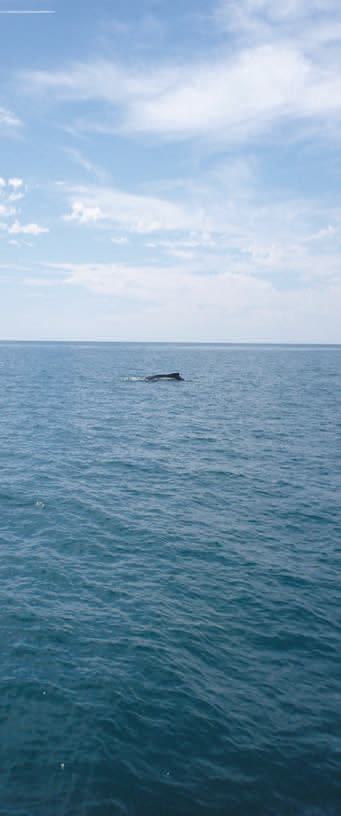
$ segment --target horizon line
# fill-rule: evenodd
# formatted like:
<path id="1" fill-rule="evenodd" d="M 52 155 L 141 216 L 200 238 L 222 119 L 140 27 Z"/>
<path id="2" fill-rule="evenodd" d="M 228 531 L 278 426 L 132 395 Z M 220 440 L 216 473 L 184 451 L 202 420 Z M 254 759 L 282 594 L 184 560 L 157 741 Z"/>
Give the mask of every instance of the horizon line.
<path id="1" fill-rule="evenodd" d="M 19 339 L 0 338 L 0 345 L 7 344 L 22 344 L 26 343 L 33 344 L 65 343 L 66 344 L 137 344 L 174 345 L 221 345 L 244 346 L 268 346 L 305 347 L 334 347 L 341 348 L 341 342 L 320 342 L 316 341 L 310 342 L 281 341 L 249 340 L 159 340 L 134 340 L 87 338 L 89 339 L 71 338 L 67 339 L 63 338 Z"/>

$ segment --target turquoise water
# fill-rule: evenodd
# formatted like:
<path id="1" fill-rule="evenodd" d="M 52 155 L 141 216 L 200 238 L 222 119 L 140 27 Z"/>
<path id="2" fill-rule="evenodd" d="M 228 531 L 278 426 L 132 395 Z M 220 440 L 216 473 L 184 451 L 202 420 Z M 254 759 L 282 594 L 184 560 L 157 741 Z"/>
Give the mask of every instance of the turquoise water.
<path id="1" fill-rule="evenodd" d="M 338 816 L 341 812 L 341 444 L 341 348 L 115 344 L 1 344 L 0 349 L 0 527 L 0 656 L 0 815 L 6 816 Z M 180 370 L 186 382 L 145 383 L 139 377 L 158 372 Z"/>

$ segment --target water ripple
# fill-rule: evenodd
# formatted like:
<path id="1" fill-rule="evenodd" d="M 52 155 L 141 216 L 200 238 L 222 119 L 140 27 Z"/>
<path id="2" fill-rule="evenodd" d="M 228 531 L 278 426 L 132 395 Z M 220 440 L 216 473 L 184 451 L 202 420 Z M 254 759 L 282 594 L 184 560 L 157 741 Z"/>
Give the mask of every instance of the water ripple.
<path id="1" fill-rule="evenodd" d="M 340 349 L 305 349 L 99 344 L 4 344 L 0 346 L 0 410 L 1 612 L 0 815 L 7 816 L 254 816 L 338 816 L 341 797 L 339 762 L 341 748 L 340 485 L 340 425 L 336 408 L 341 382 Z M 166 388 L 141 381 L 145 373 L 155 370 L 182 370 L 186 382 Z"/>

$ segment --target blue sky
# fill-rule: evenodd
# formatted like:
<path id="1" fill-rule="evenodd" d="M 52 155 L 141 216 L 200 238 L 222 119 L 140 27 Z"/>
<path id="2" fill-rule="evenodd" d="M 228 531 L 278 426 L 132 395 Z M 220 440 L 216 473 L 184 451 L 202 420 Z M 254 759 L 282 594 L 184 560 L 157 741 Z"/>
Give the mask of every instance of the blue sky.
<path id="1" fill-rule="evenodd" d="M 146 340 L 341 343 L 341 148 L 341 8 L 336 0 L 218 0 L 97 2 L 0 0 L 0 43 L 0 339 Z"/>

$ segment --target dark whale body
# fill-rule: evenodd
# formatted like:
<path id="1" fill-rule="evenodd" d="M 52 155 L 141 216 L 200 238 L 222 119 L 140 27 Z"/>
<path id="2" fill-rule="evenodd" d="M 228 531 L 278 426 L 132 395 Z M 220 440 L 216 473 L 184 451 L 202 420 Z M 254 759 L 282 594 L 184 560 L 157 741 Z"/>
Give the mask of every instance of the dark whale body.
<path id="1" fill-rule="evenodd" d="M 173 373 L 167 374 L 158 374 L 145 377 L 145 381 L 157 381 L 166 379 L 167 380 L 174 380 L 183 381 L 183 379 L 180 375 L 178 371 Z"/>

